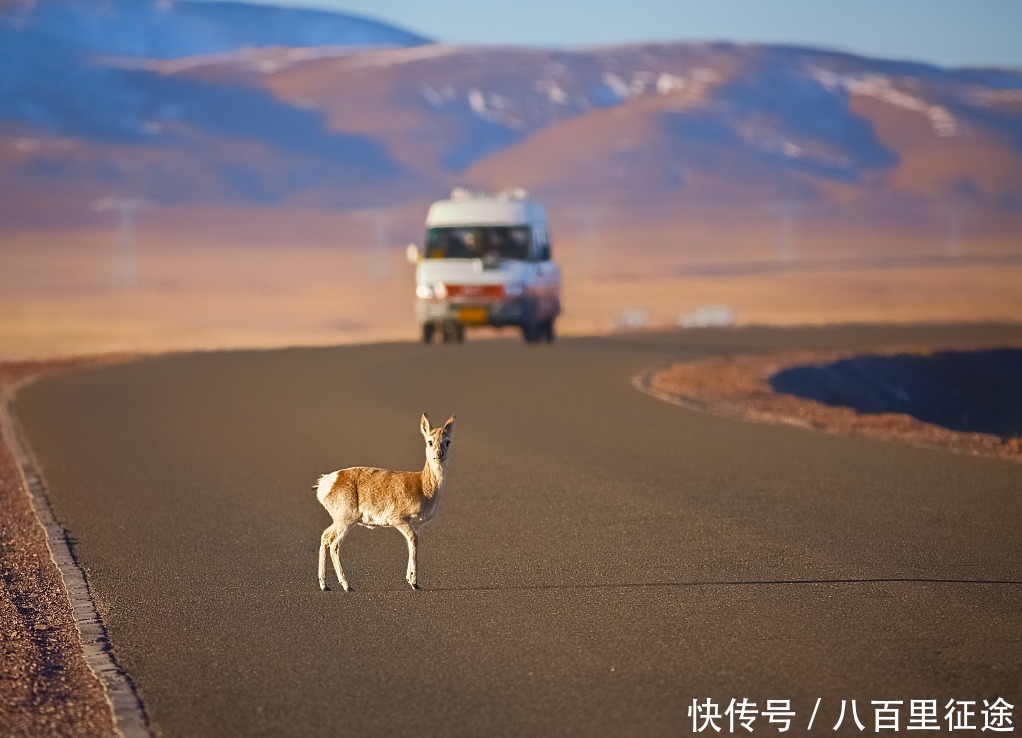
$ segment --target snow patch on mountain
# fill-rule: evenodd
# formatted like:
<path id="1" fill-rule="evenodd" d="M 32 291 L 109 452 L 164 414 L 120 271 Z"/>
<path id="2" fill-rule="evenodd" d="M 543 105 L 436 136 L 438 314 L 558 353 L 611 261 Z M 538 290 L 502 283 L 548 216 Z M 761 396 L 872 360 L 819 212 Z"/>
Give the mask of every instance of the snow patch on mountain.
<path id="1" fill-rule="evenodd" d="M 700 94 L 710 85 L 719 81 L 719 75 L 714 70 L 706 68 L 697 68 L 682 74 L 665 71 L 641 70 L 633 72 L 629 78 L 609 71 L 603 72 L 602 81 L 616 103 L 625 102 L 649 94 L 665 95 L 688 89 L 695 94 Z"/>
<path id="2" fill-rule="evenodd" d="M 512 130 L 521 130 L 524 126 L 524 120 L 516 113 L 517 103 L 513 99 L 497 93 L 485 93 L 478 89 L 474 88 L 468 91 L 466 98 L 470 108 L 477 117 L 487 122 L 500 124 Z"/>
<path id="3" fill-rule="evenodd" d="M 830 150 L 819 141 L 808 140 L 794 141 L 783 133 L 750 123 L 738 126 L 738 131 L 742 139 L 751 147 L 763 153 L 840 170 L 849 170 L 854 164 L 849 156 L 840 154 Z"/>
<path id="4" fill-rule="evenodd" d="M 686 86 L 686 81 L 684 78 L 664 72 L 657 77 L 656 88 L 659 95 L 666 95 L 676 91 L 684 90 Z"/>
<path id="5" fill-rule="evenodd" d="M 629 99 L 632 95 L 630 85 L 626 84 L 622 78 L 615 74 L 610 72 L 603 73 L 603 82 L 618 102 Z"/>
<path id="6" fill-rule="evenodd" d="M 480 118 L 489 119 L 489 112 L 487 106 L 485 97 L 483 93 L 477 89 L 472 88 L 468 93 L 467 98 L 471 108 Z"/>
<path id="7" fill-rule="evenodd" d="M 880 75 L 868 75 L 861 78 L 847 80 L 846 87 L 851 93 L 875 98 L 900 108 L 921 113 L 929 119 L 935 133 L 942 137 L 952 137 L 959 133 L 958 124 L 947 108 L 932 104 L 896 89 L 887 77 Z"/>
<path id="8" fill-rule="evenodd" d="M 424 83 L 419 85 L 419 93 L 433 109 L 439 109 L 449 102 L 455 99 L 457 95 L 455 88 L 449 83 L 434 87 L 429 84 Z"/>
<path id="9" fill-rule="evenodd" d="M 557 81 L 546 79 L 538 80 L 533 83 L 533 90 L 545 96 L 552 103 L 556 105 L 563 105 L 567 104 L 569 100 L 569 96 Z"/>
<path id="10" fill-rule="evenodd" d="M 851 94 L 873 98 L 902 109 L 920 113 L 928 119 L 935 134 L 940 137 L 952 137 L 961 133 L 958 122 L 946 107 L 930 103 L 923 99 L 900 90 L 895 86 L 890 77 L 878 74 L 854 75 L 843 75 L 822 69 L 816 71 L 814 75 L 819 82 L 829 89 L 842 89 Z"/>

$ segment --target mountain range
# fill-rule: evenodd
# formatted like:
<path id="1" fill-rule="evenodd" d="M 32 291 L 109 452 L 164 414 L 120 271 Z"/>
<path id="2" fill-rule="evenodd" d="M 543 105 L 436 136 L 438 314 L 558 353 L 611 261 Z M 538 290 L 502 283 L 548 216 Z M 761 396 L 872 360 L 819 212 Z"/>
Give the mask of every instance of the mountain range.
<path id="1" fill-rule="evenodd" d="M 484 187 L 526 186 L 555 203 L 636 203 L 655 210 L 684 204 L 726 209 L 775 203 L 903 218 L 947 204 L 1012 217 L 1022 212 L 1022 70 L 956 69 L 788 46 L 693 42 L 565 50 L 450 45 L 353 15 L 230 2 L 148 2 L 144 0 L 8 0 L 0 5 L 0 183 L 6 194 L 0 215 L 10 224 L 81 210 L 98 197 L 129 194 L 167 205 L 196 202 L 289 205 L 346 209 L 390 206 L 437 196 L 454 184 Z"/>

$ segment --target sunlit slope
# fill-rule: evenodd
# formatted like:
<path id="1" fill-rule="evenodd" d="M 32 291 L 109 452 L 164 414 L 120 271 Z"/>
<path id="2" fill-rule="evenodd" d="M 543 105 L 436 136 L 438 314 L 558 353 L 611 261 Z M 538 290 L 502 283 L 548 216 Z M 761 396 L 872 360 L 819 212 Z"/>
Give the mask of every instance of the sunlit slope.
<path id="1" fill-rule="evenodd" d="M 955 72 L 804 51 L 763 48 L 733 49 L 727 69 L 712 66 L 691 72 L 685 83 L 654 96 L 634 96 L 619 105 L 555 123 L 527 139 L 478 162 L 467 175 L 485 184 L 518 181 L 546 190 L 584 192 L 590 197 L 691 199 L 716 203 L 789 201 L 818 206 L 874 205 L 885 212 L 900 204 L 908 214 L 925 205 L 957 205 L 1018 212 L 1022 204 L 1022 118 L 1019 113 L 1022 90 L 997 88 L 993 73 Z M 1008 74 L 999 83 L 1019 80 Z"/>
<path id="2" fill-rule="evenodd" d="M 202 52 L 175 46 L 178 56 L 154 48 L 117 56 L 85 54 L 73 45 L 42 48 L 31 40 L 32 23 L 21 24 L 0 22 L 0 59 L 7 70 L 0 83 L 0 183 L 11 196 L 0 206 L 11 221 L 60 201 L 63 214 L 105 195 L 132 195 L 166 206 L 213 203 L 358 209 L 395 207 L 433 198 L 454 184 L 525 185 L 556 204 L 620 204 L 657 211 L 688 206 L 727 220 L 733 212 L 800 212 L 803 218 L 826 220 L 836 214 L 909 226 L 946 210 L 1006 229 L 1022 212 L 1022 73 L 1006 70 L 957 70 L 790 47 L 712 43 L 679 43 L 568 50 L 423 44 L 410 37 L 371 49 L 351 44 L 342 33 L 311 46 L 265 45 L 284 42 L 260 37 L 249 48 Z M 240 11 L 230 5 L 213 25 Z M 310 29 L 302 43 L 317 40 Z"/>

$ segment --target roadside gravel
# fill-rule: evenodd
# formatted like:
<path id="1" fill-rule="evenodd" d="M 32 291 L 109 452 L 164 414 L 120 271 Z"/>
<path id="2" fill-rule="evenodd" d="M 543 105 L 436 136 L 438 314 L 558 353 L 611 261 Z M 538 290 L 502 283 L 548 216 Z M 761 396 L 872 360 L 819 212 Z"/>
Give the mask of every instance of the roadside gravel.
<path id="1" fill-rule="evenodd" d="M 658 398 L 684 406 L 752 421 L 793 425 L 827 433 L 861 436 L 974 455 L 1000 458 L 1022 462 L 1022 443 L 1019 438 L 1003 439 L 991 434 L 954 431 L 898 413 L 860 413 L 848 407 L 832 406 L 775 391 L 770 384 L 770 378 L 781 370 L 799 366 L 827 364 L 855 356 L 858 352 L 789 351 L 767 355 L 745 355 L 718 357 L 652 368 L 634 378 L 634 386 Z M 877 355 L 934 353 L 932 347 L 905 347 L 872 352 Z"/>
<path id="2" fill-rule="evenodd" d="M 101 683 L 86 662 L 70 603 L 59 571 L 52 558 L 44 530 L 35 513 L 18 464 L 5 440 L 0 445 L 0 636 L 0 736 L 116 736 L 111 707 Z M 49 362 L 25 362 L 0 365 L 0 397 L 5 407 L 12 387 L 27 378 L 83 366 L 96 361 L 70 360 Z"/>

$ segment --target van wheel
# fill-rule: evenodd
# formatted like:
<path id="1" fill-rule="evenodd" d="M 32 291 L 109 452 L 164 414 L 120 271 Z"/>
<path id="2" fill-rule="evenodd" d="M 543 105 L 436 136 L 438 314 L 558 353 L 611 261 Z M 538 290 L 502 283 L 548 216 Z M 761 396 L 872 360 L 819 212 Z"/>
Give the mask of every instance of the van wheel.
<path id="1" fill-rule="evenodd" d="M 421 336 L 423 344 L 428 344 L 432 343 L 435 331 L 435 326 L 431 323 L 423 323 L 422 328 Z"/>
<path id="2" fill-rule="evenodd" d="M 445 323 L 442 327 L 442 339 L 443 343 L 463 342 L 464 338 L 464 326 L 456 323 Z"/>
<path id="3" fill-rule="evenodd" d="M 543 339 L 548 343 L 552 343 L 555 339 L 555 328 L 554 326 L 555 322 L 552 317 L 541 324 L 541 331 Z"/>

